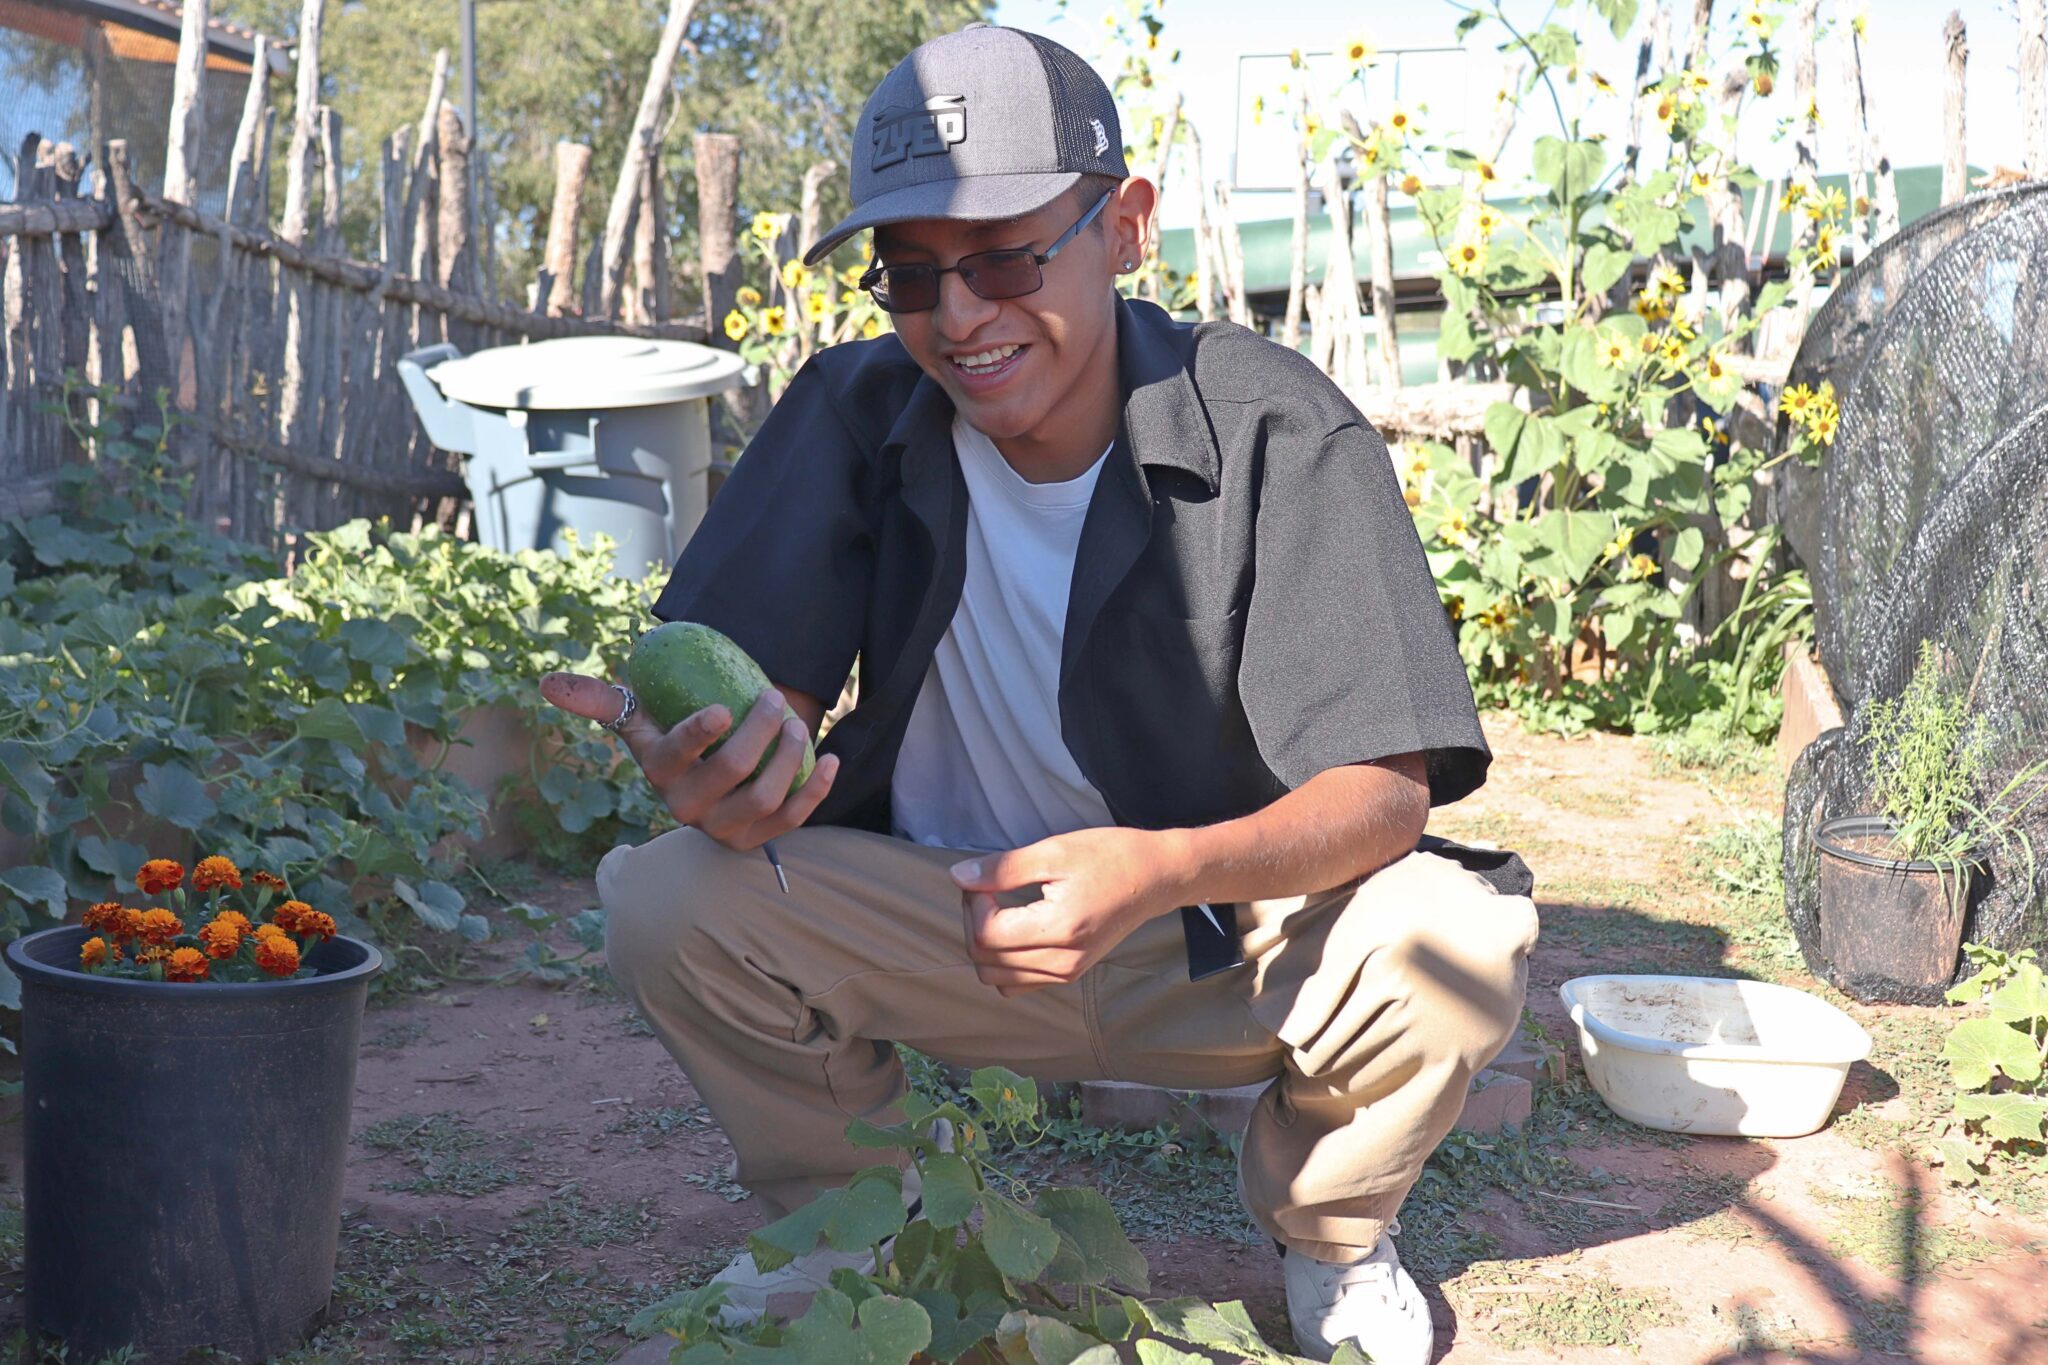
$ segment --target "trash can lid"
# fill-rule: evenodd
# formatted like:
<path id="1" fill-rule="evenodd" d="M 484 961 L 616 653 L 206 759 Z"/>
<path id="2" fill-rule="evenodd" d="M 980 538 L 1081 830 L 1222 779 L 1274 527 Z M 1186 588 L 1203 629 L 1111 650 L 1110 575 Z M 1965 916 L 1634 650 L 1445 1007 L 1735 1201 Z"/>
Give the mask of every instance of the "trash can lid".
<path id="1" fill-rule="evenodd" d="M 578 410 L 657 405 L 708 396 L 734 387 L 744 366 L 735 354 L 691 342 L 602 335 L 561 338 L 488 349 L 435 365 L 427 374 L 448 398 L 478 406 L 508 409 Z"/>

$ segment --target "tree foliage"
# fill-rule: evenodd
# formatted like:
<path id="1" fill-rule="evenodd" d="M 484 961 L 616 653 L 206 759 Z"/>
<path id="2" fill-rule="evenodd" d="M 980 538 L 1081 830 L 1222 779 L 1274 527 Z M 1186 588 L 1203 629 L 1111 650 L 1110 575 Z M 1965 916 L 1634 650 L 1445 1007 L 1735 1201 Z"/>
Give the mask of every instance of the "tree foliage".
<path id="1" fill-rule="evenodd" d="M 989 15 L 989 0 L 803 0 L 703 0 L 692 17 L 662 133 L 673 252 L 680 262 L 695 258 L 697 206 L 691 143 L 695 132 L 731 132 L 743 139 L 739 214 L 794 205 L 806 166 L 830 158 L 843 168 L 826 189 L 827 218 L 845 209 L 852 130 L 867 94 L 892 65 L 920 42 Z M 515 288 L 530 280 L 545 238 L 553 185 L 553 145 L 562 138 L 590 144 L 595 156 L 581 223 L 585 244 L 600 231 L 667 5 L 660 0 L 477 0 L 479 123 L 498 213 L 501 283 Z M 452 0 L 378 0 L 373 4 L 330 6 L 322 45 L 323 97 L 342 116 L 347 232 L 357 250 L 368 250 L 376 232 L 378 146 L 395 130 L 420 119 L 437 48 L 447 48 L 459 67 L 458 5 Z M 300 0 L 221 0 L 225 16 L 285 38 L 295 33 Z M 451 71 L 449 98 L 461 103 L 459 72 Z M 284 80 L 275 92 L 288 112 L 292 91 Z"/>

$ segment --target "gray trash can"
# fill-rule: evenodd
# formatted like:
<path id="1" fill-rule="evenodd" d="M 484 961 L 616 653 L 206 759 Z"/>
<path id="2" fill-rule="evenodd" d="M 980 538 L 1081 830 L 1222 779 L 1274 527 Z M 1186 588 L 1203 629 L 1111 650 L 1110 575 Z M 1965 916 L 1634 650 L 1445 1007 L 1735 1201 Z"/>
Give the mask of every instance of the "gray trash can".
<path id="1" fill-rule="evenodd" d="M 709 398 L 738 384 L 743 364 L 734 354 L 692 343 L 619 336 L 590 336 L 494 348 L 466 356 L 445 343 L 414 352 L 401 359 L 398 370 L 430 440 L 443 449 L 463 454 L 477 541 L 497 549 L 561 548 L 562 531 L 573 530 L 586 546 L 598 532 L 614 538 L 616 572 L 635 580 L 672 562 L 705 513 L 710 463 Z"/>

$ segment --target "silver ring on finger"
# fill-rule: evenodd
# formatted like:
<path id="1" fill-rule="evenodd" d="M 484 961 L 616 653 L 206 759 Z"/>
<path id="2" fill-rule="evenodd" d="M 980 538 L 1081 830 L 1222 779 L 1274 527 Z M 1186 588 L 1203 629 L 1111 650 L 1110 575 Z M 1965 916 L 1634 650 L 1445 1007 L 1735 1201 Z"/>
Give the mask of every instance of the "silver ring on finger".
<path id="1" fill-rule="evenodd" d="M 601 727 L 616 734 L 620 733 L 621 728 L 636 711 L 638 706 L 636 694 L 629 688 L 618 684 L 611 684 L 620 697 L 622 704 L 619 714 L 611 721 L 599 723 Z"/>

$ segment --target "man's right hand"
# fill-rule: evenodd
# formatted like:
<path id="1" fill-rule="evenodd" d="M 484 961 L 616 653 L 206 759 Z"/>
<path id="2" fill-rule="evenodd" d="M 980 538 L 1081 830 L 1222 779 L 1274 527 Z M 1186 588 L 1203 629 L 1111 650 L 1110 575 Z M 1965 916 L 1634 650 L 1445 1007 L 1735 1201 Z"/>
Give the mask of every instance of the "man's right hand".
<path id="1" fill-rule="evenodd" d="M 835 755 L 820 756 L 810 778 L 793 795 L 789 791 L 810 734 L 803 719 L 784 719 L 785 698 L 772 687 L 763 692 L 727 740 L 708 758 L 704 753 L 733 723 L 724 706 L 705 707 L 664 732 L 643 709 L 637 709 L 618 730 L 619 736 L 674 818 L 737 851 L 749 851 L 803 824 L 828 793 L 840 763 Z M 614 721 L 624 701 L 611 683 L 585 675 L 558 672 L 545 675 L 539 685 L 544 698 L 565 711 L 601 723 Z M 758 778 L 748 779 L 777 738 L 776 753 Z"/>

